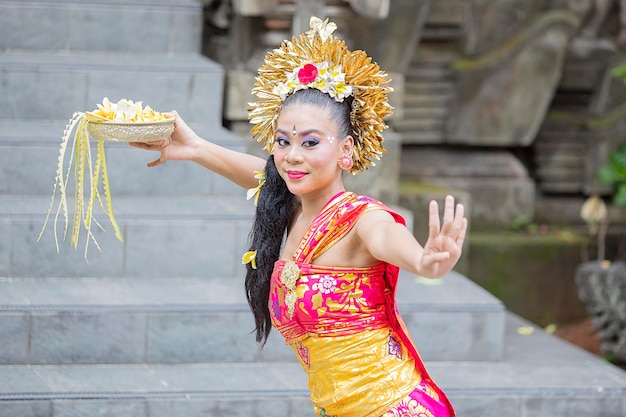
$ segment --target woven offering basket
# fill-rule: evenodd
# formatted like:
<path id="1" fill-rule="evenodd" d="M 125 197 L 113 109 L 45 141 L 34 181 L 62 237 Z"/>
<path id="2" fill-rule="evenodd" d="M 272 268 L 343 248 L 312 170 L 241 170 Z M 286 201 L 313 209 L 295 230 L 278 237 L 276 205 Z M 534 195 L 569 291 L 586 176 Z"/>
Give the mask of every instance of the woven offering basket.
<path id="1" fill-rule="evenodd" d="M 89 132 L 97 141 L 112 142 L 151 142 L 163 140 L 169 137 L 172 133 L 174 129 L 174 117 L 156 122 L 116 122 L 112 121 L 100 122 L 96 122 L 90 121 L 87 126 Z"/>

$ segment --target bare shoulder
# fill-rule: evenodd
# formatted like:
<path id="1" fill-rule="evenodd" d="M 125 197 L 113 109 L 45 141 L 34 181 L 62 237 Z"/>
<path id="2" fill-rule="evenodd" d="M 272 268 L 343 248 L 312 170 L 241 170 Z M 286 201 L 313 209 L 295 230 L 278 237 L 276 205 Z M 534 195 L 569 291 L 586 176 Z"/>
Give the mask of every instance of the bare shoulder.
<path id="1" fill-rule="evenodd" d="M 393 216 L 387 211 L 382 208 L 378 209 L 374 208 L 367 211 L 361 216 L 357 222 L 357 226 L 367 225 L 371 226 L 381 222 L 388 223 L 394 223 L 396 222 Z"/>
<path id="2" fill-rule="evenodd" d="M 379 227 L 391 224 L 395 224 L 396 222 L 393 216 L 387 211 L 383 209 L 372 209 L 363 214 L 356 223 L 355 228 L 358 235 L 363 239 L 369 239 L 374 234 L 378 233 Z"/>

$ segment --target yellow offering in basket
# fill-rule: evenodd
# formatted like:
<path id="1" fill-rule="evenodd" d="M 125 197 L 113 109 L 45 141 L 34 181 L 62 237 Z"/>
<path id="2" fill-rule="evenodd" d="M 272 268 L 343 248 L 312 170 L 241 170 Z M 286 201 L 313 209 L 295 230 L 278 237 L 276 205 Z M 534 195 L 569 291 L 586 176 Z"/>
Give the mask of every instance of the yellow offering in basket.
<path id="1" fill-rule="evenodd" d="M 93 222 L 102 228 L 94 217 L 93 209 L 97 200 L 102 209 L 111 222 L 116 238 L 123 242 L 123 236 L 114 216 L 105 154 L 104 143 L 108 141 L 127 142 L 148 142 L 166 139 L 174 130 L 174 118 L 163 113 L 155 111 L 148 106 L 143 107 L 142 103 L 123 99 L 114 104 L 105 97 L 102 105 L 98 104 L 98 110 L 83 112 L 76 112 L 68 122 L 61 141 L 51 203 L 38 239 L 41 239 L 55 204 L 58 190 L 59 194 L 58 203 L 54 219 L 54 234 L 57 251 L 59 251 L 57 224 L 59 217 L 63 212 L 64 222 L 63 238 L 66 238 L 70 221 L 67 199 L 67 189 L 73 167 L 74 193 L 74 208 L 71 224 L 70 245 L 77 249 L 81 228 L 85 229 L 86 234 L 85 245 L 85 259 L 87 255 L 89 243 L 93 242 L 99 250 L 100 248 L 91 230 Z M 96 155 L 94 160 L 89 139 L 90 133 L 96 140 Z M 67 156 L 71 132 L 75 131 L 71 150 Z M 87 194 L 85 190 L 85 181 L 89 181 Z M 69 161 L 65 169 L 65 162 L 68 157 Z"/>

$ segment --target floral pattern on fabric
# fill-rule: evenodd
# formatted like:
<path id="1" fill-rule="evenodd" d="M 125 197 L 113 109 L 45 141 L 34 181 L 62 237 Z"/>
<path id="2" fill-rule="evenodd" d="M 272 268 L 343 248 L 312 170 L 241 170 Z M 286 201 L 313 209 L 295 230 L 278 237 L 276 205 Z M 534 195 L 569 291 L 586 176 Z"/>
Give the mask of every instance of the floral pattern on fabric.
<path id="1" fill-rule="evenodd" d="M 398 341 L 391 335 L 389 335 L 388 344 L 388 354 L 392 356 L 394 356 L 401 360 L 402 360 L 402 352 L 401 347 Z"/>
<path id="2" fill-rule="evenodd" d="M 384 414 L 380 417 L 435 417 L 435 415 L 428 410 L 424 405 L 420 404 L 417 400 L 413 399 L 407 398 L 395 407 Z"/>
<path id="3" fill-rule="evenodd" d="M 313 285 L 313 290 L 318 289 L 323 294 L 329 294 L 334 292 L 336 288 L 337 284 L 337 280 L 331 275 L 321 275 L 319 279 L 318 283 Z"/>
<path id="4" fill-rule="evenodd" d="M 294 348 L 296 351 L 303 364 L 308 368 L 310 365 L 309 349 L 305 345 L 300 342 L 296 342 L 294 345 Z"/>

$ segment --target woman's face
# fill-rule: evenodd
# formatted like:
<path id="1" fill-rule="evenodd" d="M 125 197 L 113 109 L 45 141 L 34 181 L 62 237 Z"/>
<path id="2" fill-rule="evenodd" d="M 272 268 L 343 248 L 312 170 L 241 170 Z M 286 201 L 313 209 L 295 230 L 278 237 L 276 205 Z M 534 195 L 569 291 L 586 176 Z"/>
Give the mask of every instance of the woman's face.
<path id="1" fill-rule="evenodd" d="M 352 137 L 339 137 L 337 125 L 331 118 L 329 109 L 309 104 L 293 104 L 283 109 L 279 117 L 274 147 L 274 158 L 279 173 L 286 183 L 290 191 L 296 195 L 303 195 L 311 193 L 336 193 L 343 189 L 341 170 L 337 164 L 340 156 L 346 153 L 351 156 L 352 148 Z"/>

